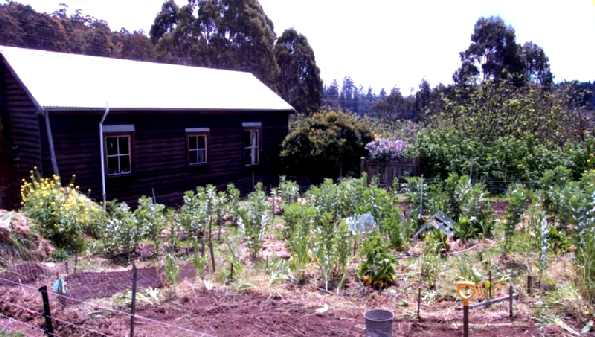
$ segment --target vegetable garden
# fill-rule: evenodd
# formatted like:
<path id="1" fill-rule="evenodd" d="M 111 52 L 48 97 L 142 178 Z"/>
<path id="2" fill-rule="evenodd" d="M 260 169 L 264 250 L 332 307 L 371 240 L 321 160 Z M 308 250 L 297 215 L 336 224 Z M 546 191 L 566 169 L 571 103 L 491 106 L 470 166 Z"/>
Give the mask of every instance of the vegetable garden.
<path id="1" fill-rule="evenodd" d="M 128 336 L 132 317 L 136 317 L 136 335 L 215 336 L 333 336 L 362 336 L 364 310 L 381 307 L 395 312 L 394 336 L 460 336 L 461 330 L 460 300 L 455 291 L 455 281 L 472 281 L 477 289 L 475 302 L 508 294 L 509 285 L 519 295 L 511 322 L 506 304 L 496 304 L 471 310 L 471 336 L 587 335 L 592 328 L 595 295 L 595 171 L 585 171 L 577 181 L 567 169 L 546 170 L 534 186 L 510 185 L 505 195 L 491 195 L 483 183 L 473 183 L 469 176 L 450 174 L 444 181 L 413 176 L 384 189 L 368 177 L 327 180 L 302 192 L 296 183 L 282 178 L 279 185 L 266 190 L 260 183 L 244 198 L 232 184 L 221 190 L 209 185 L 185 193 L 179 209 L 170 209 L 143 196 L 134 208 L 124 203 L 111 202 L 102 207 L 83 195 L 74 184 L 61 186 L 59 177 L 45 178 L 34 176 L 22 186 L 22 212 L 32 222 L 32 231 L 51 241 L 55 249 L 48 258 L 33 260 L 17 231 L 10 231 L 2 254 L 4 269 L 0 274 L 0 324 L 17 323 L 12 330 L 41 337 L 41 301 L 37 288 L 53 281 L 57 272 L 66 275 L 66 294 L 50 293 L 56 336 Z M 440 217 L 453 221 L 450 230 L 435 221 Z M 130 315 L 131 296 L 136 299 L 136 314 Z M 132 281 L 139 290 L 131 294 Z"/>

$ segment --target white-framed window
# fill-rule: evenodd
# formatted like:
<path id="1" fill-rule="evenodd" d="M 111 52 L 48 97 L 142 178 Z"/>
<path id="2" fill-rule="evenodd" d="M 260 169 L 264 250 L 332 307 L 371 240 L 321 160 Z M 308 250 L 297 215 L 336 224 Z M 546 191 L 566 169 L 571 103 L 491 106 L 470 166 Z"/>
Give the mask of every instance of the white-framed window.
<path id="1" fill-rule="evenodd" d="M 248 166 L 255 165 L 259 164 L 260 142 L 260 137 L 261 129 L 257 127 L 244 127 L 242 135 L 242 156 L 244 164 Z"/>
<path id="2" fill-rule="evenodd" d="M 195 134 L 187 134 L 188 163 L 191 165 L 199 165 L 207 163 L 207 133 L 197 133 Z"/>
<path id="3" fill-rule="evenodd" d="M 104 136 L 105 148 L 106 166 L 107 174 L 110 176 L 126 175 L 131 173 L 131 165 L 132 161 L 131 156 L 131 134 L 109 134 Z"/>

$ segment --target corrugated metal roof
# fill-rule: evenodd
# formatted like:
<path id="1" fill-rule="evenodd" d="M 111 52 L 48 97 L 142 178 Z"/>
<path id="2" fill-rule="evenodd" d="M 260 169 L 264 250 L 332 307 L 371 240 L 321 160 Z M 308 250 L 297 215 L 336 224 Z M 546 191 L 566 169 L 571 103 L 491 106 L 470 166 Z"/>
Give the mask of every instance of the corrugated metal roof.
<path id="1" fill-rule="evenodd" d="M 291 106 L 252 74 L 243 72 L 177 65 L 88 56 L 11 47 L 0 46 L 0 52 L 34 99 L 42 108 L 55 110 L 104 109 L 107 105 L 112 109 L 151 110 L 285 110 L 294 110 Z"/>

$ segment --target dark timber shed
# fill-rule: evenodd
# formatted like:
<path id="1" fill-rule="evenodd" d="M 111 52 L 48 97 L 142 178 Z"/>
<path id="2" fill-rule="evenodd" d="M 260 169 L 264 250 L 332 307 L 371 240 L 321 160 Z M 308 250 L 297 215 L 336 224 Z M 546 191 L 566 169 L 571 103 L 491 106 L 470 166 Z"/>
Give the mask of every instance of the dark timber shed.
<path id="1" fill-rule="evenodd" d="M 279 147 L 288 131 L 288 116 L 294 109 L 252 74 L 242 72 L 78 55 L 0 46 L 0 209 L 17 206 L 20 179 L 28 177 L 35 167 L 44 175 L 59 174 L 66 182 L 76 174 L 76 184 L 96 199 L 133 201 L 141 195 L 155 195 L 158 201 L 173 204 L 180 201 L 181 193 L 200 185 L 211 184 L 222 186 L 232 182 L 245 191 L 256 181 L 266 181 L 277 175 Z"/>

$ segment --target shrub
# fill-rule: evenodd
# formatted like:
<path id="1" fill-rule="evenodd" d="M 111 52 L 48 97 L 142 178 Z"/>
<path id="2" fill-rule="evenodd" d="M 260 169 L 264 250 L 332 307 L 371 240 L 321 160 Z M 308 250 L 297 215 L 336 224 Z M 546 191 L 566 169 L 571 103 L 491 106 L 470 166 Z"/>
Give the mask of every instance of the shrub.
<path id="1" fill-rule="evenodd" d="M 299 216 L 294 217 L 294 222 L 290 236 L 288 238 L 288 247 L 291 253 L 291 258 L 289 262 L 289 267 L 293 273 L 294 277 L 299 284 L 305 279 L 305 268 L 311 259 L 310 254 L 311 236 L 310 232 L 315 220 L 316 222 L 317 213 L 315 209 L 307 206 L 300 206 Z M 298 213 L 297 210 L 292 212 Z M 287 214 L 288 207 L 285 214 Z"/>
<path id="2" fill-rule="evenodd" d="M 395 258 L 390 252 L 388 248 L 384 243 L 381 236 L 377 234 L 372 234 L 365 241 L 362 248 L 362 256 L 363 260 L 358 269 L 358 276 L 362 279 L 363 283 L 376 289 L 381 290 L 393 284 L 396 275 L 394 266 L 395 262 Z"/>
<path id="3" fill-rule="evenodd" d="M 50 178 L 42 178 L 36 173 L 32 173 L 30 181 L 24 181 L 21 187 L 22 211 L 35 222 L 36 227 L 43 236 L 53 242 L 58 248 L 62 248 L 72 252 L 79 252 L 85 247 L 85 233 L 98 235 L 105 218 L 105 213 L 100 206 L 79 192 L 79 188 L 72 183 L 67 186 L 63 187 L 58 176 Z"/>
<path id="4" fill-rule="evenodd" d="M 266 195 L 262 189 L 262 184 L 258 183 L 256 186 L 255 191 L 251 192 L 248 196 L 246 203 L 240 207 L 240 216 L 243 232 L 250 250 L 252 258 L 256 258 L 262 246 L 263 237 L 268 219 L 267 211 L 269 210 L 269 205 L 266 199 Z"/>
<path id="5" fill-rule="evenodd" d="M 328 111 L 315 114 L 297 121 L 295 125 L 282 143 L 281 158 L 290 174 L 309 176 L 314 179 L 320 179 L 326 177 L 338 177 L 359 172 L 360 157 L 365 155 L 365 145 L 373 140 L 372 133 L 365 124 L 352 116 L 341 112 Z"/>

